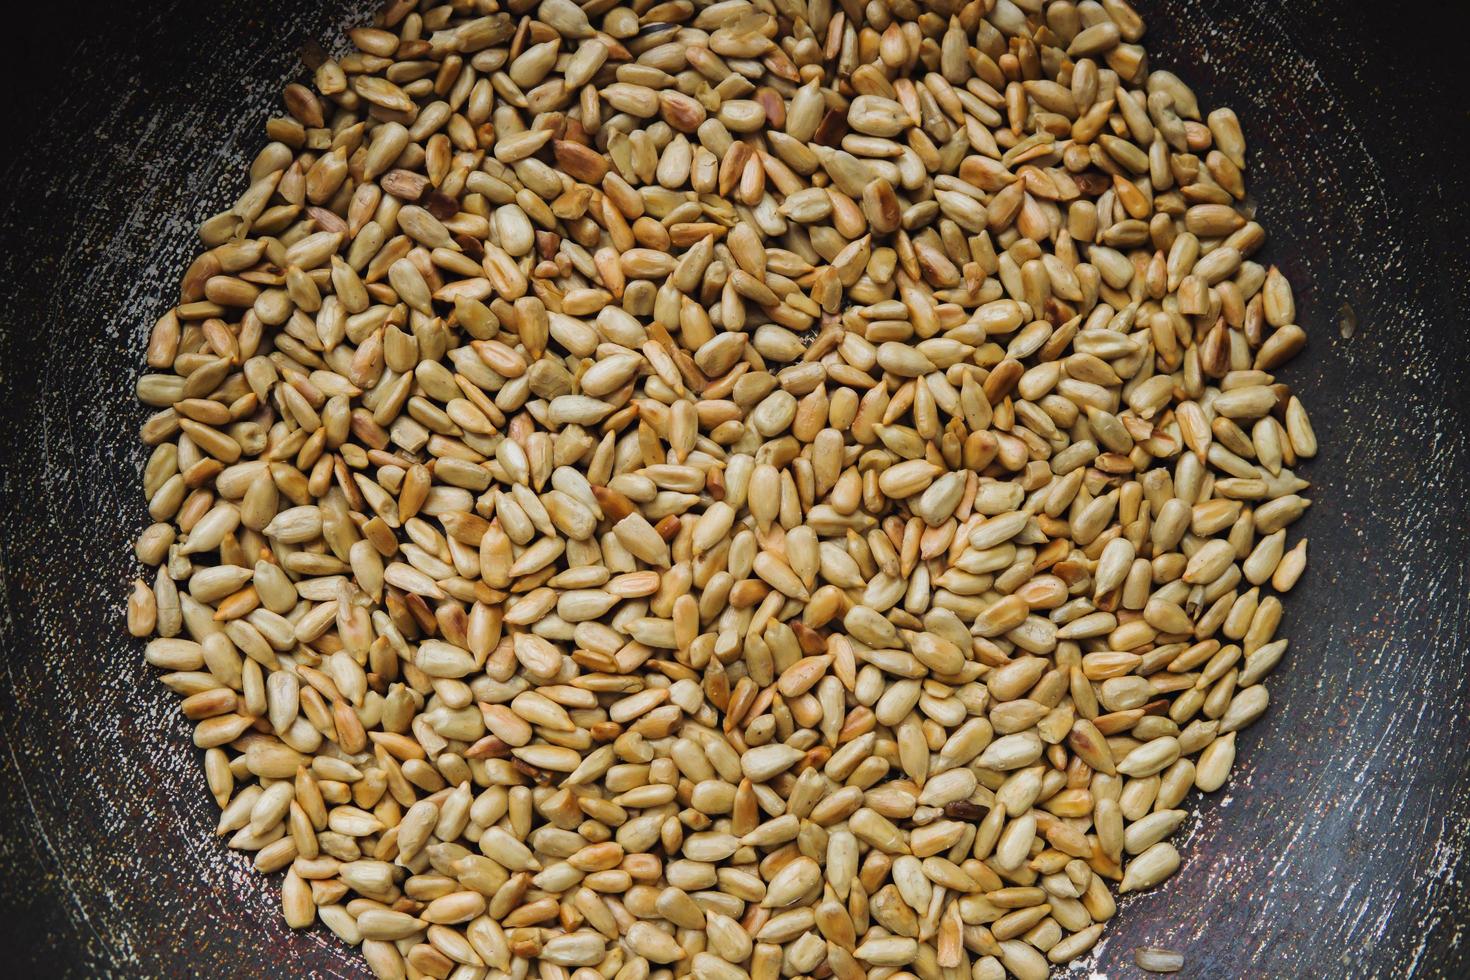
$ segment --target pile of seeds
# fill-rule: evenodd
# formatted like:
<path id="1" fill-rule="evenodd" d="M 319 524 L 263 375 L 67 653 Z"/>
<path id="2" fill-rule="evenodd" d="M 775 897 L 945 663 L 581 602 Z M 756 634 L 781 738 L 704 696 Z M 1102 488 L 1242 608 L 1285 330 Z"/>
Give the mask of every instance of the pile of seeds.
<path id="1" fill-rule="evenodd" d="M 1238 732 L 1267 708 L 1266 676 L 1284 655 L 1280 598 L 1304 571 L 1305 540 L 1288 550 L 1285 529 L 1309 506 L 1294 467 L 1317 450 L 1305 409 L 1273 372 L 1305 344 L 1287 279 L 1249 259 L 1264 242 L 1242 184 L 1245 146 L 1233 112 L 1202 112 L 1181 79 L 1146 67 L 1141 22 L 1125 0 L 718 0 L 455 0 L 446 4 L 393 0 L 347 56 L 314 64 L 315 89 L 292 83 L 236 205 L 206 221 L 177 305 L 155 324 L 137 394 L 157 411 L 144 425 L 149 526 L 136 553 L 157 575 L 135 585 L 127 620 L 192 722 L 227 843 L 277 873 L 290 926 L 322 923 L 361 951 L 378 977 L 726 978 L 1038 978 L 1093 947 L 1120 894 L 1153 887 L 1174 872 L 1186 794 L 1227 782 Z"/>

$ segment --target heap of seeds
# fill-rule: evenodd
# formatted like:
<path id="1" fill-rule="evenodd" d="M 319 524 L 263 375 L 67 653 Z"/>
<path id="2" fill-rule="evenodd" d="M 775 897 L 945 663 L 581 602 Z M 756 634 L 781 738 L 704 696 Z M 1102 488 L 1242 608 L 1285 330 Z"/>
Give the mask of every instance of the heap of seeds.
<path id="1" fill-rule="evenodd" d="M 136 551 L 157 576 L 136 584 L 127 619 L 195 727 L 222 834 L 263 873 L 285 871 L 281 905 L 291 927 L 322 923 L 361 951 L 376 976 L 568 980 L 1041 977 L 1093 947 L 1120 894 L 1153 887 L 1174 872 L 1186 794 L 1227 782 L 1238 732 L 1267 708 L 1266 676 L 1283 656 L 1280 598 L 1304 571 L 1305 540 L 1288 551 L 1285 530 L 1309 505 L 1293 467 L 1317 448 L 1304 408 L 1272 372 L 1305 344 L 1284 276 L 1249 260 L 1265 239 L 1244 194 L 1244 139 L 1230 109 L 1202 113 L 1181 79 L 1146 67 L 1140 19 L 1124 0 L 838 0 L 394 1 L 346 56 L 314 65 L 315 90 L 292 83 L 236 205 L 202 223 L 204 246 L 147 346 L 144 488 L 152 520 Z"/>

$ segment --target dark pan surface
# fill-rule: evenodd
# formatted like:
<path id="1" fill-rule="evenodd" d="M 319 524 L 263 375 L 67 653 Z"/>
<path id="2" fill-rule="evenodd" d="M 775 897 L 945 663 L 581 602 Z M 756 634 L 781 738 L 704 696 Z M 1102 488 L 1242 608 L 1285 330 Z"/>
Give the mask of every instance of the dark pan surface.
<path id="1" fill-rule="evenodd" d="M 1272 241 L 1265 254 L 1291 276 L 1311 346 L 1284 375 L 1309 405 L 1326 454 L 1308 469 L 1318 503 L 1298 527 L 1311 537 L 1311 570 L 1287 603 L 1288 658 L 1271 681 L 1272 709 L 1244 738 L 1231 788 L 1202 804 L 1180 843 L 1186 865 L 1160 892 L 1125 903 L 1098 956 L 1074 975 L 1138 976 L 1130 951 L 1143 942 L 1184 950 L 1187 977 L 1464 976 L 1469 969 L 1470 681 L 1466 422 L 1470 373 L 1465 112 L 1461 46 L 1434 4 L 1368 8 L 1348 1 L 1287 5 L 1179 0 L 1143 3 L 1154 61 L 1193 84 L 1204 105 L 1236 108 L 1251 144 L 1250 182 Z M 0 652 L 0 941 L 10 976 L 368 976 L 358 959 L 322 929 L 293 936 L 275 911 L 275 888 L 211 838 L 214 815 L 184 723 L 120 626 L 132 534 L 144 525 L 136 429 L 145 413 L 131 398 L 146 333 L 194 251 L 193 225 L 234 198 L 281 84 L 300 72 L 295 52 L 308 40 L 337 38 L 354 13 L 342 2 L 66 4 L 42 34 L 11 37 L 19 68 L 0 214 Z M 1337 325 L 1343 303 L 1356 310 L 1357 332 L 1344 338 Z"/>

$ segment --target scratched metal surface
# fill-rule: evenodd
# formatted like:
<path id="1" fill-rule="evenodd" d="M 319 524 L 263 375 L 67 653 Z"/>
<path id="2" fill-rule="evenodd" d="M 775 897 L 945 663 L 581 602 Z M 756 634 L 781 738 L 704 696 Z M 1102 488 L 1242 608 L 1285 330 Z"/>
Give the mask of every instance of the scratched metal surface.
<path id="1" fill-rule="evenodd" d="M 1326 455 L 1309 468 L 1318 502 L 1299 527 L 1311 536 L 1311 570 L 1286 605 L 1292 652 L 1271 681 L 1272 709 L 1242 740 L 1236 779 L 1224 793 L 1202 803 L 1181 841 L 1185 867 L 1160 891 L 1125 902 L 1098 952 L 1069 977 L 1137 977 L 1130 951 L 1143 942 L 1184 950 L 1187 977 L 1463 976 L 1469 967 L 1470 683 L 1466 416 L 1470 375 L 1465 224 L 1470 185 L 1455 163 L 1469 142 L 1451 31 L 1424 30 L 1432 5 L 1369 27 L 1352 2 L 1294 3 L 1144 2 L 1153 59 L 1193 84 L 1206 106 L 1234 106 L 1253 146 L 1250 177 L 1276 260 L 1294 281 L 1311 347 L 1285 374 L 1310 406 Z M 144 522 L 135 431 L 144 413 L 130 398 L 146 331 L 193 250 L 192 224 L 233 200 L 278 86 L 299 71 L 294 54 L 307 39 L 331 40 L 365 4 L 161 0 L 136 4 L 68 4 L 65 29 L 20 47 L 19 140 L 4 159 L 0 323 L 0 936 L 12 976 L 367 976 L 359 961 L 322 930 L 291 935 L 274 909 L 275 888 L 211 837 L 213 817 L 186 728 L 120 628 L 121 596 L 133 569 L 128 539 Z M 1346 301 L 1357 310 L 1357 333 L 1341 337 L 1337 310 Z"/>

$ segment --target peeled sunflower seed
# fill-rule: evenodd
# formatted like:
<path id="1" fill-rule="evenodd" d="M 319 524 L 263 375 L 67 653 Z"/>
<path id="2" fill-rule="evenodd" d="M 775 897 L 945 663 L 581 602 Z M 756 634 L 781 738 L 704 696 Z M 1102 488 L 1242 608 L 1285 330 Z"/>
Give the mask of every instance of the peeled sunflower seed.
<path id="1" fill-rule="evenodd" d="M 1146 971 L 1156 973 L 1170 973 L 1177 972 L 1183 968 L 1184 958 L 1182 954 L 1176 951 L 1158 947 L 1139 947 L 1134 950 L 1134 961 L 1139 968 Z"/>

